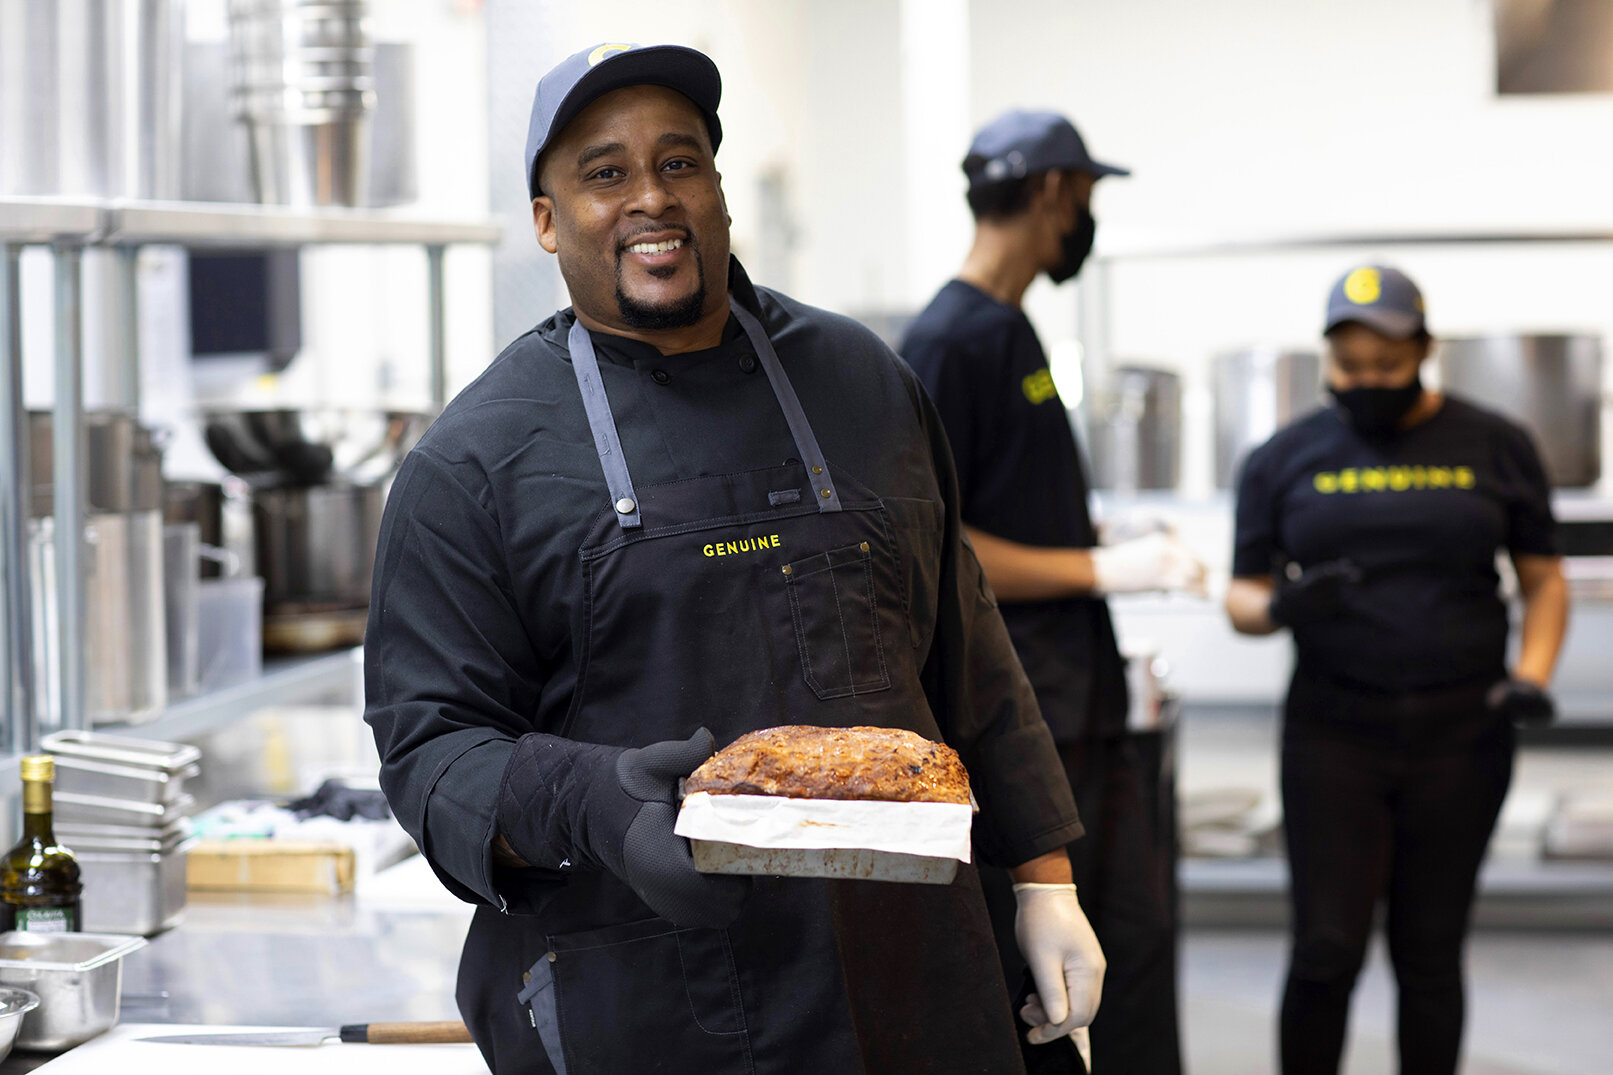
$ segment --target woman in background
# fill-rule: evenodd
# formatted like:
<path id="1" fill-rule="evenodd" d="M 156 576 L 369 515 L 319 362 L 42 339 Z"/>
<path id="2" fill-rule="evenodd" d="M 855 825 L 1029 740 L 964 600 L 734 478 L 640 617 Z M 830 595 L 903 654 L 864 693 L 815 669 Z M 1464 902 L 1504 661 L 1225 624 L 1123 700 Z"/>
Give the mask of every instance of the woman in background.
<path id="1" fill-rule="evenodd" d="M 1298 657 L 1284 710 L 1281 785 L 1291 877 L 1291 956 L 1280 1016 L 1279 1048 L 1283 1075 L 1339 1071 L 1349 1004 L 1380 898 L 1387 903 L 1386 930 L 1397 985 L 1400 1071 L 1439 1075 L 1457 1070 L 1464 1010 L 1462 957 L 1478 871 L 1511 778 L 1515 723 L 1545 723 L 1555 715 L 1547 686 L 1566 630 L 1568 602 L 1545 475 L 1527 432 L 1493 412 L 1423 387 L 1418 374 L 1432 347 L 1418 288 L 1399 270 L 1369 264 L 1348 272 L 1332 289 L 1326 314 L 1327 380 L 1333 404 L 1298 419 L 1249 455 L 1239 481 L 1233 575 L 1225 604 L 1235 630 L 1251 635 L 1291 629 Z M 1516 661 L 1506 668 L 1508 612 L 1499 590 L 1496 553 L 1505 549 L 1516 571 L 1524 611 Z"/>

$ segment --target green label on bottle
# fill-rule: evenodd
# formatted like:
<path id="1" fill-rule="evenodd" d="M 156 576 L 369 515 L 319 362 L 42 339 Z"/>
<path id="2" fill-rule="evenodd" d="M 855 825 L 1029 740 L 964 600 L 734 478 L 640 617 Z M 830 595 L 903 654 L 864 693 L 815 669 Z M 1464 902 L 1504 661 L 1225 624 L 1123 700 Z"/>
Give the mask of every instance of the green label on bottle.
<path id="1" fill-rule="evenodd" d="M 59 932 L 72 932 L 75 928 L 72 911 L 67 908 L 17 908 L 15 929 L 25 931 L 50 933 Z"/>

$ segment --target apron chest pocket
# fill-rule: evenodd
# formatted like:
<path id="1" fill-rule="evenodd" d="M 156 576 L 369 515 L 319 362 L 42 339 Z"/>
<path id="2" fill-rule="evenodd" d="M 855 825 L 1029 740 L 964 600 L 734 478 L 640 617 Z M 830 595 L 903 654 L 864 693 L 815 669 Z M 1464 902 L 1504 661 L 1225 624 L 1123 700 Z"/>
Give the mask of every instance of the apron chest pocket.
<path id="1" fill-rule="evenodd" d="M 871 548 L 867 541 L 790 563 L 783 568 L 793 624 L 805 681 L 819 698 L 827 700 L 889 689 L 891 682 L 880 633 Z"/>
<path id="2" fill-rule="evenodd" d="M 754 1071 L 735 965 L 725 931 L 706 929 L 679 929 L 657 919 L 583 933 L 551 937 L 552 958 L 539 961 L 553 981 L 552 989 L 534 991 L 523 1003 L 533 1003 L 533 1020 L 540 1037 L 558 1072 L 574 1075 L 661 1070 L 718 1075 L 751 1075 Z M 552 1005 L 552 1017 L 540 1012 L 543 1000 Z"/>

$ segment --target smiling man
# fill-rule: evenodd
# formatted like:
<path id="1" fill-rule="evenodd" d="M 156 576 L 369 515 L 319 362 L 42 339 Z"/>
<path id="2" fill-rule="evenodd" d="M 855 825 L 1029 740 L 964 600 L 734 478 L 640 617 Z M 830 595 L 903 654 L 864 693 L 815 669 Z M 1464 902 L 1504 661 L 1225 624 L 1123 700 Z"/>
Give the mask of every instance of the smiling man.
<path id="1" fill-rule="evenodd" d="M 974 848 L 1018 881 L 1019 938 L 1040 992 L 1020 1015 L 1038 1038 L 1060 1037 L 1093 1017 L 1105 963 L 1077 900 L 1064 847 L 1082 831 L 1056 752 L 958 517 L 956 480 L 937 414 L 912 373 L 865 328 L 752 284 L 729 250 L 729 220 L 714 156 L 722 136 L 716 66 L 690 48 L 605 45 L 570 57 L 539 81 L 525 157 L 537 241 L 557 258 L 573 302 L 512 343 L 444 412 L 399 470 L 383 525 L 365 656 L 367 703 L 389 801 L 447 888 L 478 906 L 461 961 L 458 1005 L 494 1072 L 904 1073 L 1021 1071 L 1017 1034 L 974 867 L 946 886 L 700 874 L 674 826 L 678 779 L 740 733 L 785 724 L 903 728 L 958 749 L 980 805 Z"/>

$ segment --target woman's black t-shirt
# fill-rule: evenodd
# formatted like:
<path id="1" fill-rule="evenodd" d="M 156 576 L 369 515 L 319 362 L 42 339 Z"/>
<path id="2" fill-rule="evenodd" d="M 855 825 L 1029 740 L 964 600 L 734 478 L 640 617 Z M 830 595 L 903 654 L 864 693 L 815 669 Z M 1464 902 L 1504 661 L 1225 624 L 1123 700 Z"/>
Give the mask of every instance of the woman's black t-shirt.
<path id="1" fill-rule="evenodd" d="M 1339 614 L 1294 628 L 1299 666 L 1309 673 L 1371 690 L 1406 691 L 1433 689 L 1503 676 L 1508 619 L 1499 591 L 1495 557 L 1502 548 L 1515 555 L 1557 555 L 1556 537 L 1546 477 L 1529 434 L 1509 420 L 1450 396 L 1429 420 L 1388 439 L 1364 439 L 1336 409 L 1325 408 L 1299 419 L 1252 452 L 1242 470 L 1238 491 L 1233 575 L 1267 576 L 1347 557 L 1363 570 L 1363 583 L 1346 594 Z"/>

